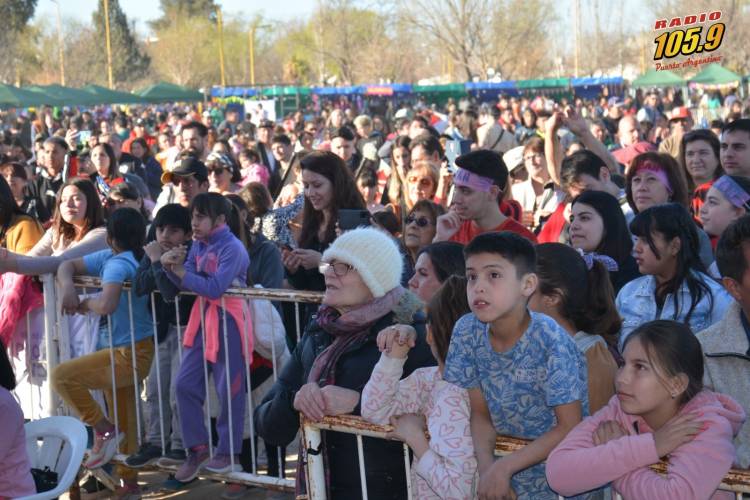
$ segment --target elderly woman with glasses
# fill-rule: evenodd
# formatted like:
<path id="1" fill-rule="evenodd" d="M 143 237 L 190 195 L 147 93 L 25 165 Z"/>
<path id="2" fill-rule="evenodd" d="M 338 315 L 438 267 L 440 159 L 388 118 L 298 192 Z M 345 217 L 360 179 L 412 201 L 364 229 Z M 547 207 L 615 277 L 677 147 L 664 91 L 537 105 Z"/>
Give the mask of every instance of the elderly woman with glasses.
<path id="1" fill-rule="evenodd" d="M 300 423 L 300 415 L 317 422 L 325 416 L 360 413 L 360 394 L 380 357 L 376 339 L 379 332 L 396 324 L 411 324 L 419 334 L 404 367 L 404 376 L 421 367 L 434 365 L 435 361 L 426 342 L 420 300 L 399 285 L 403 262 L 396 243 L 385 233 L 373 228 L 359 228 L 340 235 L 323 254 L 319 268 L 325 280 L 325 292 L 320 309 L 306 329 L 289 362 L 284 367 L 277 381 L 253 414 L 259 437 L 274 445 L 286 446 L 296 437 Z M 405 498 L 406 484 L 401 443 L 364 438 L 364 457 L 369 498 L 390 499 Z M 326 486 L 329 498 L 357 499 L 362 497 L 357 458 L 357 442 L 353 435 L 334 432 L 323 432 L 323 452 L 328 470 Z M 298 487 L 305 485 L 301 461 L 298 465 Z"/>

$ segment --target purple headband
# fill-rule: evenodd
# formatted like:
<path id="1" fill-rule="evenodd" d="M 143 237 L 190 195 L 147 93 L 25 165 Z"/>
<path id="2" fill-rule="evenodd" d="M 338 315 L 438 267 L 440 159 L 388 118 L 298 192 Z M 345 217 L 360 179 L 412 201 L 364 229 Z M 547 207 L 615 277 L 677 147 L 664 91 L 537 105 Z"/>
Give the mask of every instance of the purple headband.
<path id="1" fill-rule="evenodd" d="M 720 191 L 729 202 L 736 207 L 750 211 L 750 194 L 745 191 L 737 182 L 728 175 L 724 175 L 714 182 L 711 186 Z"/>
<path id="2" fill-rule="evenodd" d="M 591 270 L 593 266 L 595 261 L 601 262 L 609 272 L 617 272 L 619 269 L 619 267 L 615 260 L 610 257 L 606 255 L 598 254 L 594 252 L 585 252 L 579 248 L 578 251 L 584 260 L 586 264 L 587 269 Z"/>
<path id="3" fill-rule="evenodd" d="M 636 169 L 636 174 L 642 170 L 650 171 L 665 187 L 669 194 L 673 194 L 671 184 L 664 168 L 658 164 L 652 161 L 645 161 Z"/>
<path id="4" fill-rule="evenodd" d="M 462 168 L 457 167 L 454 176 L 453 181 L 454 185 L 468 187 L 478 191 L 489 192 L 494 183 L 492 179 L 474 173 Z"/>

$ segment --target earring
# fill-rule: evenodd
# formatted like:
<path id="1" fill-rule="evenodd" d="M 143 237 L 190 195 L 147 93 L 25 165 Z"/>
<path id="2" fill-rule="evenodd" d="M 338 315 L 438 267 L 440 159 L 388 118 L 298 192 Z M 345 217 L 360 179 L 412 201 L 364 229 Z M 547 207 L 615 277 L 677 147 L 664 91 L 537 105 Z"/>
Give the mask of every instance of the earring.
<path id="1" fill-rule="evenodd" d="M 676 394 L 672 393 L 674 394 L 671 394 L 671 398 L 674 399 L 676 398 Z"/>

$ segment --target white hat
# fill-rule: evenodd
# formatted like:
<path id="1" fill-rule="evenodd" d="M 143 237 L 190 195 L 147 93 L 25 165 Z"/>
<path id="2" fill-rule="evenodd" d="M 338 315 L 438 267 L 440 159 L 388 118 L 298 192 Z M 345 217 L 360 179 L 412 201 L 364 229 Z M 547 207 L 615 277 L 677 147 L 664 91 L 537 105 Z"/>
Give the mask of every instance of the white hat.
<path id="1" fill-rule="evenodd" d="M 361 227 L 344 233 L 335 240 L 322 256 L 322 261 L 327 262 L 335 261 L 347 263 L 355 268 L 375 298 L 381 297 L 393 289 L 399 286 L 403 269 L 403 259 L 397 246 L 393 239 L 384 232 L 372 227 Z"/>

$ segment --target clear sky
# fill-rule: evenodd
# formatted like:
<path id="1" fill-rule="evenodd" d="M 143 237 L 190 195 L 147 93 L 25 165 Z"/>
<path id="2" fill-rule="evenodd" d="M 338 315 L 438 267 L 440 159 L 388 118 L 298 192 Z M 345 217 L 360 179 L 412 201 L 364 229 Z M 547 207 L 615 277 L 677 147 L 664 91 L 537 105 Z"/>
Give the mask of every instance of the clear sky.
<path id="1" fill-rule="evenodd" d="M 284 20 L 308 16 L 314 10 L 316 0 L 220 0 L 216 2 L 222 6 L 225 18 L 235 14 L 239 14 L 246 18 L 250 18 L 254 13 L 260 11 L 266 18 Z M 120 5 L 130 20 L 137 20 L 136 25 L 139 32 L 146 33 L 148 29 L 146 21 L 159 17 L 161 13 L 159 0 L 120 0 Z M 72 18 L 85 22 L 90 22 L 92 14 L 97 7 L 98 0 L 58 0 L 59 2 L 63 19 Z M 55 4 L 50 0 L 39 0 L 37 5 L 36 16 L 50 16 L 49 19 L 54 19 L 56 8 Z"/>

